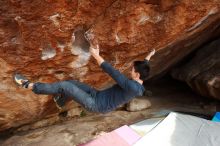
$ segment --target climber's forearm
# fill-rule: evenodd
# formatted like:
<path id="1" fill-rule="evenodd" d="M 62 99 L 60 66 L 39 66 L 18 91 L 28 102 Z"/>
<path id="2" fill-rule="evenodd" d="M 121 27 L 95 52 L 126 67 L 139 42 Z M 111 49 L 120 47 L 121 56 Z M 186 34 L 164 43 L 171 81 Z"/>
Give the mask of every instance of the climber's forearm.
<path id="1" fill-rule="evenodd" d="M 152 56 L 153 55 L 149 55 L 144 59 L 147 60 L 149 61 Z"/>
<path id="2" fill-rule="evenodd" d="M 104 62 L 104 59 L 99 55 L 93 55 L 93 56 L 96 60 L 99 66 Z"/>
<path id="3" fill-rule="evenodd" d="M 155 53 L 155 49 L 151 51 L 145 58 L 145 59 L 149 61 L 151 58 Z"/>
<path id="4" fill-rule="evenodd" d="M 90 50 L 89 50 L 91 54 L 96 60 L 99 65 L 100 66 L 104 61 L 104 60 L 99 54 L 99 47 L 98 43 L 95 47 L 91 45 L 90 48 Z"/>

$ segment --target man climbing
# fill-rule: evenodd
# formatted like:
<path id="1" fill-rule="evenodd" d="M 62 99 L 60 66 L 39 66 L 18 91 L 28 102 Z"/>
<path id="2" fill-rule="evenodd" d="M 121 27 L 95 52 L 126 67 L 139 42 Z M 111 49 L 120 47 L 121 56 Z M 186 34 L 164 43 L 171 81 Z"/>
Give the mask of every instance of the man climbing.
<path id="1" fill-rule="evenodd" d="M 151 57 L 155 54 L 155 50 L 151 51 L 144 61 L 134 61 L 133 66 L 131 72 L 131 79 L 129 79 L 114 68 L 99 55 L 99 48 L 97 44 L 97 48 L 90 47 L 90 51 L 91 55 L 95 58 L 102 69 L 115 80 L 117 84 L 113 85 L 113 86 L 101 91 L 95 89 L 83 83 L 73 80 L 69 80 L 52 83 L 41 83 L 39 82 L 33 83 L 28 80 L 23 76 L 19 74 L 15 74 L 14 77 L 15 82 L 22 87 L 31 90 L 35 93 L 38 94 L 53 95 L 54 100 L 59 108 L 62 109 L 64 106 L 67 98 L 70 97 L 75 101 L 83 106 L 87 110 L 93 112 L 107 113 L 117 108 L 118 106 L 126 103 L 133 98 L 137 96 L 142 96 L 145 90 L 143 85 L 143 81 L 148 77 L 150 68 L 149 67 L 149 61 Z"/>

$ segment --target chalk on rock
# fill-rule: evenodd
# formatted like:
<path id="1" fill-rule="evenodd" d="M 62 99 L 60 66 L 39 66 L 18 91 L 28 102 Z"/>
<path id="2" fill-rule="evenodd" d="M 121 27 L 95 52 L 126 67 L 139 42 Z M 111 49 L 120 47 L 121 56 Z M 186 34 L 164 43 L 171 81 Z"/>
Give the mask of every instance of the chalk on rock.
<path id="1" fill-rule="evenodd" d="M 80 27 L 76 29 L 72 35 L 72 43 L 69 47 L 72 54 L 77 56 L 77 58 L 73 60 L 74 61 L 70 63 L 70 66 L 73 68 L 79 68 L 85 66 L 88 62 L 90 58 L 89 46 L 90 46 L 89 42 L 86 39 L 84 35 L 85 31 L 83 28 Z"/>
<path id="2" fill-rule="evenodd" d="M 52 48 L 46 48 L 42 50 L 42 54 L 41 58 L 42 60 L 46 60 L 52 58 L 56 55 L 56 50 Z"/>
<path id="3" fill-rule="evenodd" d="M 84 36 L 86 39 L 86 40 L 90 42 L 91 41 L 95 38 L 95 37 L 91 30 L 89 30 L 85 32 Z"/>
<path id="4" fill-rule="evenodd" d="M 65 49 L 66 45 L 61 43 L 59 43 L 58 42 L 57 47 L 61 49 L 59 50 L 62 52 L 64 52 L 64 47 Z"/>
<path id="5" fill-rule="evenodd" d="M 61 15 L 57 13 L 57 14 L 51 16 L 48 18 L 52 21 L 55 26 L 59 26 L 60 24 L 59 20 L 61 16 L 59 16 Z"/>

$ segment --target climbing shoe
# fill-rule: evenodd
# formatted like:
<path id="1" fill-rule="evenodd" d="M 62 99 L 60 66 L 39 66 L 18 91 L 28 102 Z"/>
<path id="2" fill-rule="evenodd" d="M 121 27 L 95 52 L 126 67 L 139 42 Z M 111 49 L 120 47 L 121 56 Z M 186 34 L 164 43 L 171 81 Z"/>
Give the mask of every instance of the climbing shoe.
<path id="1" fill-rule="evenodd" d="M 15 74 L 14 76 L 14 80 L 17 85 L 23 87 L 24 88 L 28 88 L 29 82 L 30 84 L 29 80 L 28 80 L 23 76 L 20 74 Z"/>
<path id="2" fill-rule="evenodd" d="M 58 116 L 61 117 L 67 117 L 68 115 L 68 111 L 66 110 L 61 112 L 60 112 Z"/>
<path id="3" fill-rule="evenodd" d="M 57 107 L 60 111 L 59 113 L 59 117 L 67 117 L 68 113 L 68 112 L 65 105 L 65 98 L 61 95 L 57 95 L 53 97 L 54 101 L 55 102 Z"/>
<path id="4" fill-rule="evenodd" d="M 65 104 L 65 99 L 62 95 L 58 94 L 58 95 L 53 96 L 53 99 L 56 104 L 57 107 L 61 110 L 64 108 Z"/>

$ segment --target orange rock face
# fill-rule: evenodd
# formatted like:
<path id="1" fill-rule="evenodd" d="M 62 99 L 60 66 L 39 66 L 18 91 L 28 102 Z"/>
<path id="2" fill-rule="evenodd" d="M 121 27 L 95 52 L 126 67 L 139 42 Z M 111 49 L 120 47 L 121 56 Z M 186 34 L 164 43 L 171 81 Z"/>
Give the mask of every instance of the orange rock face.
<path id="1" fill-rule="evenodd" d="M 101 51 L 101 55 L 115 67 L 124 73 L 128 73 L 134 60 L 143 59 L 153 47 L 158 51 L 152 61 L 152 71 L 151 76 L 155 76 L 167 71 L 171 67 L 182 59 L 204 42 L 211 38 L 211 36 L 218 35 L 218 29 L 220 18 L 220 4 L 219 0 L 165 0 L 161 1 L 157 0 L 85 0 L 78 1 L 72 0 L 43 0 L 33 1 L 9 0 L 7 1 L 0 1 L 0 68 L 0 131 L 13 127 L 32 122 L 57 112 L 54 104 L 50 97 L 34 95 L 31 91 L 27 91 L 16 87 L 12 80 L 12 74 L 19 71 L 33 81 L 51 82 L 68 79 L 76 79 L 84 82 L 99 88 L 110 85 L 112 80 L 105 74 L 102 71 L 88 52 L 89 44 L 96 39 L 100 45 Z M 84 35 L 91 41 L 90 43 L 85 39 Z M 76 104 L 72 104 L 72 108 L 79 106 Z"/>

